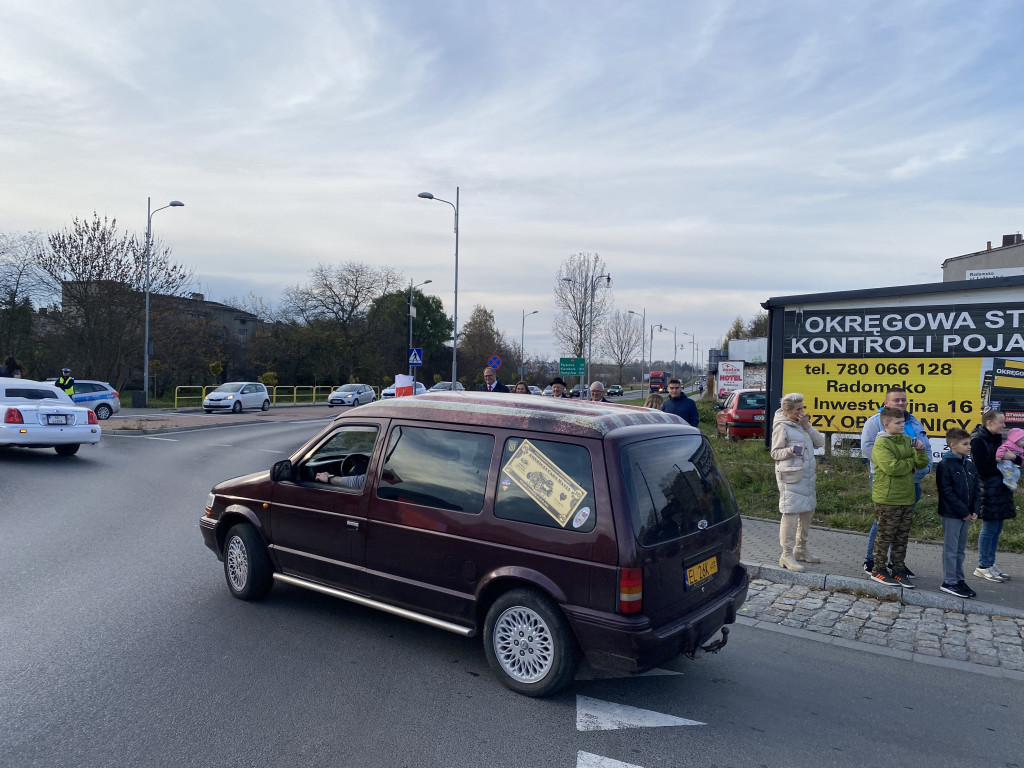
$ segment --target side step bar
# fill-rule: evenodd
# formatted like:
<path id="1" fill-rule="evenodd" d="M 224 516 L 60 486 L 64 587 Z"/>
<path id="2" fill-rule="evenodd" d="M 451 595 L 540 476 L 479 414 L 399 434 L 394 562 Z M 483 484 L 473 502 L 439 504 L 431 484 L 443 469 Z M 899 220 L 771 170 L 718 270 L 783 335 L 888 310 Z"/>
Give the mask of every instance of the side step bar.
<path id="1" fill-rule="evenodd" d="M 425 624 L 466 637 L 473 637 L 476 633 L 475 629 L 459 625 L 370 599 L 365 597 L 286 574 L 274 573 L 273 578 L 278 581 L 324 594 Z"/>

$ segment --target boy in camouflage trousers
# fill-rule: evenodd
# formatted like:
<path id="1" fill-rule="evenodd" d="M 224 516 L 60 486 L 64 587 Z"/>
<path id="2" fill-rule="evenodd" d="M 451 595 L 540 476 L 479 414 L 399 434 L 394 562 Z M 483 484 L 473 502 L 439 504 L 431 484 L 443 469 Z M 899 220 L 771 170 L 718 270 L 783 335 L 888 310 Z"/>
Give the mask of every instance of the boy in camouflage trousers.
<path id="1" fill-rule="evenodd" d="M 881 567 L 873 571 L 870 578 L 881 583 L 912 588 L 905 567 L 905 559 L 915 500 L 914 472 L 929 465 L 929 457 L 921 440 L 913 439 L 903 433 L 905 414 L 901 409 L 884 407 L 879 416 L 885 433 L 880 433 L 873 446 L 871 460 L 875 468 L 872 493 L 878 527 L 874 553 L 874 563 L 883 564 L 891 542 L 891 574 Z"/>

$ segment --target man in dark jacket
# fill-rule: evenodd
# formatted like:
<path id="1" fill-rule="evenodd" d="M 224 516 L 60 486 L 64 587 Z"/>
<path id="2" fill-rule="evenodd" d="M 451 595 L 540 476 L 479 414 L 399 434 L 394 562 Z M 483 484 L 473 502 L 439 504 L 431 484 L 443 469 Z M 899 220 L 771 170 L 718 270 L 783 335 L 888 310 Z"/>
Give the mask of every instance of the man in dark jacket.
<path id="1" fill-rule="evenodd" d="M 970 522 L 977 519 L 981 508 L 981 484 L 978 472 L 972 461 L 968 458 L 971 451 L 970 436 L 964 429 L 954 428 L 947 431 L 946 439 L 949 449 L 943 456 L 936 469 L 936 484 L 938 495 L 938 512 L 942 519 L 944 534 L 943 557 L 943 582 L 940 587 L 941 591 L 963 598 L 973 598 L 977 594 L 966 584 L 963 566 Z"/>
<path id="2" fill-rule="evenodd" d="M 681 382 L 675 378 L 671 378 L 668 383 L 668 389 L 669 397 L 663 402 L 662 411 L 679 416 L 692 426 L 699 427 L 699 415 L 696 404 L 683 393 Z"/>
<path id="3" fill-rule="evenodd" d="M 486 390 L 492 392 L 509 393 L 508 387 L 497 380 L 495 371 L 492 368 L 488 367 L 483 370 L 483 374 Z"/>
<path id="4" fill-rule="evenodd" d="M 555 377 L 550 383 L 552 390 L 552 396 L 558 398 L 564 398 L 569 399 L 565 392 L 566 385 L 564 380 L 559 377 Z"/>

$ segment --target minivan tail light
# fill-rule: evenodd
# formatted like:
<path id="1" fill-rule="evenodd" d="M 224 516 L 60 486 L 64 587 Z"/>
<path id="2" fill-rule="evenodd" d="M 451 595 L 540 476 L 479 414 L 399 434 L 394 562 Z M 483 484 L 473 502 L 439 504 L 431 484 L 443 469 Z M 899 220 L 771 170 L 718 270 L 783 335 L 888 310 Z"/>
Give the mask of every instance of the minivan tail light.
<path id="1" fill-rule="evenodd" d="M 18 408 L 7 408 L 5 412 L 4 423 L 9 424 L 25 424 L 24 419 L 22 414 Z"/>
<path id="2" fill-rule="evenodd" d="M 619 603 L 619 611 L 623 614 L 633 614 L 642 612 L 642 592 L 643 572 L 641 568 L 621 568 L 619 572 L 620 598 Z"/>

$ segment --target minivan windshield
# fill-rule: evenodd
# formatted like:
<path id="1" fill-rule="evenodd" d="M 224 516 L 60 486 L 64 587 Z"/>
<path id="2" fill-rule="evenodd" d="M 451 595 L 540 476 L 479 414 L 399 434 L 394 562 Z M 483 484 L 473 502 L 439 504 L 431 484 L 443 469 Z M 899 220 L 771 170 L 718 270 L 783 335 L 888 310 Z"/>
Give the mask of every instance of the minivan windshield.
<path id="1" fill-rule="evenodd" d="M 641 546 L 652 546 L 693 533 L 739 514 L 729 484 L 718 468 L 706 439 L 699 435 L 679 435 L 629 444 L 622 449 L 622 465 L 635 537 Z"/>

